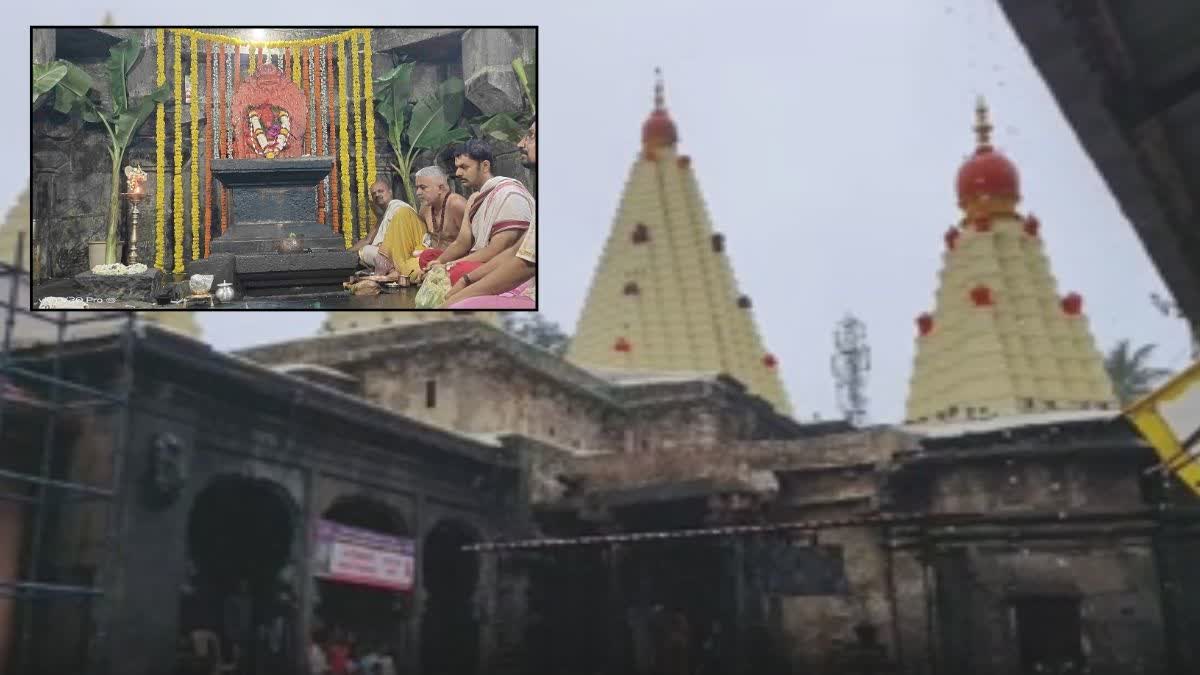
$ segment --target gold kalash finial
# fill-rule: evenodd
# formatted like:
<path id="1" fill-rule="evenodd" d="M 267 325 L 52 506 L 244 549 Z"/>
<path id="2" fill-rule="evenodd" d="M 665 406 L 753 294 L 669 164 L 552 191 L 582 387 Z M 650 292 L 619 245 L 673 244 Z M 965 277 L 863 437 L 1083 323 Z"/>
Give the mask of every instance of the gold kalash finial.
<path id="1" fill-rule="evenodd" d="M 976 134 L 977 144 L 977 149 L 982 150 L 991 148 L 990 137 L 993 127 L 989 119 L 989 110 L 986 101 L 982 95 L 977 98 L 975 111 L 976 115 L 976 122 L 973 128 Z"/>
<path id="2" fill-rule="evenodd" d="M 663 86 L 662 71 L 660 67 L 655 67 L 655 74 L 656 79 L 655 90 L 655 110 L 658 111 L 663 110 L 665 105 L 664 101 Z"/>

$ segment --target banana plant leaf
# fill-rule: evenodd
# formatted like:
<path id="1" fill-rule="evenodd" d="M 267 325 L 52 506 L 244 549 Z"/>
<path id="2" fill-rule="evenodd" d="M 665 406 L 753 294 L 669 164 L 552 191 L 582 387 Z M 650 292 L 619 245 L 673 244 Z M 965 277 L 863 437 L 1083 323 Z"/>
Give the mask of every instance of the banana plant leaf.
<path id="1" fill-rule="evenodd" d="M 67 73 L 68 69 L 65 63 L 56 61 L 48 64 L 32 64 L 32 102 L 36 103 L 40 97 L 54 89 Z"/>
<path id="2" fill-rule="evenodd" d="M 522 124 L 506 113 L 499 113 L 486 119 L 479 127 L 481 134 L 515 145 L 526 135 L 528 126 Z"/>
<path id="3" fill-rule="evenodd" d="M 134 134 L 141 126 L 155 109 L 156 103 L 165 101 L 169 98 L 170 92 L 169 85 L 165 84 L 154 90 L 149 94 L 136 100 L 132 106 L 118 116 L 113 130 L 118 147 L 122 149 L 127 148 Z"/>
<path id="4" fill-rule="evenodd" d="M 465 98 L 465 89 L 463 80 L 459 78 L 448 78 L 439 85 L 438 95 L 443 107 L 442 112 L 442 118 L 447 127 L 453 127 L 461 119 Z"/>
<path id="5" fill-rule="evenodd" d="M 411 76 L 414 64 L 410 62 L 398 65 L 386 74 L 374 80 L 373 87 L 375 102 L 375 111 L 391 126 L 402 125 L 406 118 L 406 108 L 410 106 L 411 90 Z"/>
<path id="6" fill-rule="evenodd" d="M 443 114 L 444 107 L 437 97 L 430 96 L 420 100 L 413 109 L 409 129 L 407 134 L 410 146 L 425 149 L 433 149 L 437 147 L 433 142 L 450 132 L 450 126 L 445 122 Z"/>
<path id="7" fill-rule="evenodd" d="M 93 78 L 85 71 L 76 65 L 66 61 L 60 60 L 58 62 L 67 66 L 67 72 L 59 83 L 59 87 L 68 89 L 78 97 L 85 97 L 93 85 Z"/>
<path id="8" fill-rule="evenodd" d="M 529 101 L 531 110 L 536 115 L 536 93 L 537 89 L 536 74 L 536 61 L 525 62 L 519 58 L 513 61 L 512 65 Z"/>
<path id="9" fill-rule="evenodd" d="M 128 109 L 127 77 L 140 54 L 140 41 L 135 37 L 131 37 L 111 47 L 108 65 L 110 88 L 113 104 L 113 111 L 118 117 Z"/>
<path id="10" fill-rule="evenodd" d="M 81 101 L 82 97 L 77 94 L 69 88 L 60 86 L 56 88 L 56 93 L 54 105 L 54 110 L 63 114 L 69 114 L 78 107 Z"/>
<path id="11" fill-rule="evenodd" d="M 457 78 L 450 78 L 440 84 L 436 95 L 421 100 L 413 107 L 409 139 L 412 147 L 430 150 L 437 150 L 451 143 L 459 142 L 471 137 L 469 130 L 455 127 L 460 122 L 465 99 L 463 81 Z"/>

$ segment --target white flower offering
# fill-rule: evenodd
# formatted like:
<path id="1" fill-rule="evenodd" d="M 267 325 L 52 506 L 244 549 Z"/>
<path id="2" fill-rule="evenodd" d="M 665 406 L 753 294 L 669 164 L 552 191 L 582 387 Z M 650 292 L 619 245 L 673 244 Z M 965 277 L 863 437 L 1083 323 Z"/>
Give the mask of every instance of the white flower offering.
<path id="1" fill-rule="evenodd" d="M 120 263 L 98 265 L 92 268 L 92 273 L 99 275 L 111 276 L 140 274 L 145 272 L 149 269 L 145 264 L 137 263 L 127 266 Z"/>

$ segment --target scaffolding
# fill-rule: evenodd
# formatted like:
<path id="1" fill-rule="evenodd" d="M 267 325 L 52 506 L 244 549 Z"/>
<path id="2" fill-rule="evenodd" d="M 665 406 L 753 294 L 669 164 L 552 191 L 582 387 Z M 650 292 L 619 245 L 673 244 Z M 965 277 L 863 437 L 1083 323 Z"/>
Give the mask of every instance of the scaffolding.
<path id="1" fill-rule="evenodd" d="M 11 633 L 0 637 L 9 644 L 7 663 L 0 662 L 0 671 L 23 673 L 42 672 L 36 630 L 49 627 L 42 608 L 53 602 L 76 602 L 87 614 L 77 625 L 82 626 L 80 661 L 71 672 L 105 672 L 111 661 L 106 642 L 109 611 L 120 543 L 121 481 L 133 378 L 134 312 L 53 312 L 32 310 L 31 273 L 23 268 L 25 235 L 20 233 L 12 264 L 2 260 L 9 252 L 0 252 L 0 314 L 4 324 L 0 349 L 0 495 L 0 505 L 17 503 L 17 517 L 6 520 L 11 532 L 0 531 L 0 537 L 10 536 L 17 544 L 15 574 L 0 577 L 0 598 L 8 598 Z M 99 501 L 105 505 L 92 583 L 72 583 L 56 578 L 49 539 L 55 532 L 50 515 L 64 513 L 66 508 Z M 106 485 L 89 484 L 56 469 L 57 463 L 68 459 L 60 428 L 81 413 L 111 414 L 113 434 Z M 108 322 L 106 335 L 117 335 L 120 359 L 110 388 L 73 380 L 66 370 L 72 327 Z M 24 349 L 18 329 L 44 338 L 36 348 Z M 41 424 L 40 448 L 36 439 Z"/>

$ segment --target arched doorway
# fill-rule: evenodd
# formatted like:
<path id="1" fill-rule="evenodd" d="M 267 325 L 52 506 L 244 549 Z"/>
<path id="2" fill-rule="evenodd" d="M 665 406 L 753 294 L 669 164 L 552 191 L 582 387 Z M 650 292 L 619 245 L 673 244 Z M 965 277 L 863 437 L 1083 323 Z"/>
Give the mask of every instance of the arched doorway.
<path id="1" fill-rule="evenodd" d="M 320 628 L 317 632 L 318 641 L 325 644 L 342 643 L 352 644 L 355 651 L 361 654 L 374 653 L 391 656 L 399 662 L 409 651 L 407 624 L 412 616 L 412 591 L 318 577 L 315 611 Z M 391 507 L 373 498 L 362 496 L 339 497 L 322 515 L 322 520 L 351 528 L 398 539 L 408 539 L 411 535 L 409 527 L 400 513 Z"/>
<path id="2" fill-rule="evenodd" d="M 290 579 L 293 536 L 296 521 L 294 505 L 280 486 L 267 480 L 233 476 L 215 479 L 193 500 L 188 527 L 188 549 L 191 572 L 181 606 L 181 627 L 193 649 L 211 654 L 218 652 L 223 663 L 232 664 L 237 675 L 259 675 L 291 669 L 294 650 L 293 626 L 297 616 L 295 592 Z"/>
<path id="3" fill-rule="evenodd" d="M 479 628 L 474 609 L 474 602 L 480 571 L 478 554 L 461 550 L 465 546 L 476 543 L 480 539 L 472 528 L 456 520 L 444 520 L 435 525 L 425 537 L 422 552 L 422 576 L 426 599 L 421 632 L 421 659 L 423 672 L 444 675 L 475 675 L 479 662 Z"/>

